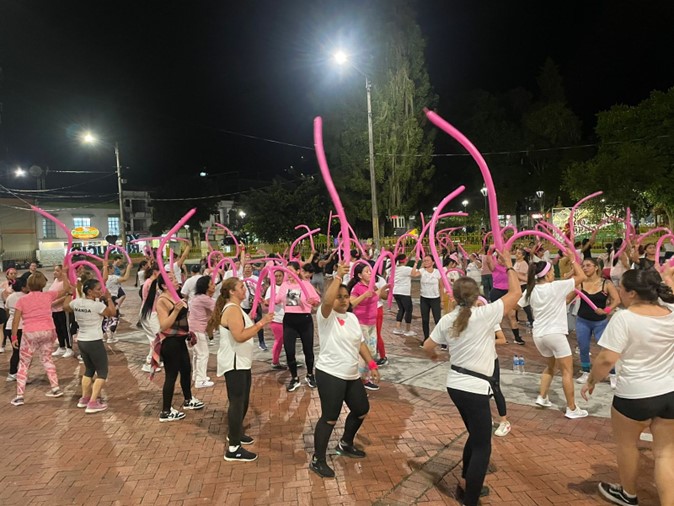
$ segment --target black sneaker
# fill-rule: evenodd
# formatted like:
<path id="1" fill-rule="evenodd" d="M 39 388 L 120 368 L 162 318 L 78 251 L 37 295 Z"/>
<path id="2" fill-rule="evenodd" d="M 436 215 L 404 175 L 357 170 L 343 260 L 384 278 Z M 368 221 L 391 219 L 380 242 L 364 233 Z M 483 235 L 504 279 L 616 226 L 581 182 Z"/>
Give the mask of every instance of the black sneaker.
<path id="1" fill-rule="evenodd" d="M 461 485 L 457 484 L 455 495 L 455 498 L 459 501 L 463 501 L 465 495 L 465 491 Z M 480 497 L 484 497 L 489 496 L 490 492 L 490 490 L 488 486 L 483 486 L 480 492 Z"/>
<path id="2" fill-rule="evenodd" d="M 363 451 L 358 449 L 352 445 L 348 445 L 342 441 L 337 444 L 336 450 L 338 454 L 348 456 L 352 458 L 364 458 L 367 454 Z"/>
<path id="3" fill-rule="evenodd" d="M 371 381 L 367 381 L 363 383 L 363 385 L 364 387 L 369 390 L 376 391 L 380 389 L 380 387 L 376 384 Z"/>
<path id="4" fill-rule="evenodd" d="M 271 368 L 274 370 L 286 370 L 287 368 L 287 366 L 283 364 L 279 363 L 275 364 L 272 363 Z"/>
<path id="5" fill-rule="evenodd" d="M 377 360 L 377 366 L 381 367 L 384 366 L 388 365 L 389 361 L 387 357 L 384 357 Z"/>
<path id="6" fill-rule="evenodd" d="M 307 383 L 310 388 L 316 388 L 317 385 L 316 384 L 315 377 L 312 375 L 307 375 L 305 378 L 306 383 Z"/>
<path id="7" fill-rule="evenodd" d="M 515 338 L 515 340 L 514 342 L 519 345 L 525 345 L 525 341 L 520 338 Z"/>
<path id="8" fill-rule="evenodd" d="M 636 496 L 632 497 L 627 497 L 624 492 L 621 485 L 601 482 L 598 485 L 598 490 L 606 499 L 615 504 L 627 506 L 633 506 L 638 505 L 638 500 Z"/>
<path id="9" fill-rule="evenodd" d="M 185 413 L 178 411 L 173 408 L 168 412 L 161 412 L 159 418 L 159 422 L 170 422 L 180 420 L 186 417 Z"/>
<path id="10" fill-rule="evenodd" d="M 240 444 L 245 445 L 250 445 L 254 443 L 255 441 L 253 437 L 243 434 L 240 439 Z M 227 435 L 227 442 L 229 442 L 229 438 Z"/>
<path id="11" fill-rule="evenodd" d="M 227 451 L 224 456 L 224 460 L 233 462 L 237 461 L 246 462 L 250 462 L 255 461 L 258 457 L 258 455 L 245 449 L 240 445 L 234 452 Z"/>
<path id="12" fill-rule="evenodd" d="M 334 478 L 335 474 L 334 469 L 330 468 L 325 460 L 319 460 L 314 456 L 311 461 L 309 465 L 309 469 L 313 471 L 320 476 L 324 478 Z"/>
<path id="13" fill-rule="evenodd" d="M 441 350 L 446 351 L 448 350 L 448 345 L 444 344 L 442 345 L 441 346 Z"/>
<path id="14" fill-rule="evenodd" d="M 299 380 L 299 378 L 291 378 L 286 388 L 287 392 L 292 392 L 299 388 L 301 384 Z"/>
<path id="15" fill-rule="evenodd" d="M 205 404 L 201 401 L 196 398 L 197 397 L 193 397 L 189 400 L 185 400 L 183 404 L 183 409 L 195 410 L 199 410 L 204 408 Z"/>

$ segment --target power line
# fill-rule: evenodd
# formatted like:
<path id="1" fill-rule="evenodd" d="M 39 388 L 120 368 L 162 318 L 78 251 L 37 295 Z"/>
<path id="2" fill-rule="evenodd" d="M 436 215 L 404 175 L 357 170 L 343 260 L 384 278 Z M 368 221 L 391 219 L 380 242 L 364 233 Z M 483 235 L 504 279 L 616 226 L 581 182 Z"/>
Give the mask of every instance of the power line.
<path id="1" fill-rule="evenodd" d="M 116 175 L 116 173 L 106 173 L 106 175 L 101 177 L 67 186 L 57 188 L 43 189 L 5 189 L 25 194 L 38 193 L 42 193 L 52 191 L 56 191 L 63 190 L 84 185 L 92 183 Z"/>

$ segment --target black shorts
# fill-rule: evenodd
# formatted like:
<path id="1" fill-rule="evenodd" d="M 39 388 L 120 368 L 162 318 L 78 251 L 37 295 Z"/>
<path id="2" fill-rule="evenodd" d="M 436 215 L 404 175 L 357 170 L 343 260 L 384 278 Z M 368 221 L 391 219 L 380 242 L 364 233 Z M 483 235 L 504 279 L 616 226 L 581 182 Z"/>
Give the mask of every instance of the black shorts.
<path id="1" fill-rule="evenodd" d="M 674 419 L 674 391 L 669 393 L 653 397 L 638 399 L 625 399 L 614 396 L 612 406 L 620 413 L 628 418 L 637 421 L 645 421 L 653 418 Z"/>

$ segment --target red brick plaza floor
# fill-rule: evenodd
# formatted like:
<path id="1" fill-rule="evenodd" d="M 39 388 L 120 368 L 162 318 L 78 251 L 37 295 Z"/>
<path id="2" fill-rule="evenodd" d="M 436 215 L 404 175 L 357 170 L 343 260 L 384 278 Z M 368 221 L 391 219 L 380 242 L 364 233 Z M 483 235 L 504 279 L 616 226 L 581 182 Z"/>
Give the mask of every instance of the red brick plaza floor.
<path id="1" fill-rule="evenodd" d="M 355 442 L 367 451 L 367 459 L 354 460 L 328 453 L 337 479 L 321 479 L 307 468 L 313 445 L 313 431 L 320 412 L 318 393 L 305 385 L 291 394 L 285 392 L 286 372 L 271 372 L 267 361 L 255 361 L 250 409 L 246 419 L 248 433 L 257 439 L 251 449 L 260 455 L 254 463 L 232 463 L 224 461 L 227 399 L 223 381 L 219 377 L 214 388 L 193 391 L 207 404 L 203 411 L 189 412 L 184 420 L 174 423 L 158 423 L 163 373 L 152 381 L 139 369 L 147 350 L 144 343 L 122 342 L 135 318 L 130 315 L 119 333 L 122 340 L 110 350 L 110 382 L 106 392 L 111 409 L 91 416 L 75 406 L 79 395 L 79 368 L 76 359 L 57 359 L 59 378 L 66 395 L 56 400 L 44 397 L 49 385 L 39 365 L 32 366 L 33 383 L 27 387 L 25 406 L 10 406 L 16 384 L 2 382 L 0 400 L 0 505 L 75 504 L 87 505 L 298 504 L 456 504 L 454 493 L 466 434 L 461 419 L 445 392 L 386 382 L 386 368 L 382 368 L 382 390 L 370 394 L 371 410 Z M 598 480 L 617 481 L 614 449 L 609 419 L 593 417 L 570 422 L 557 410 L 538 410 L 530 405 L 508 404 L 513 430 L 506 438 L 493 438 L 492 471 L 486 479 L 492 494 L 481 502 L 486 505 L 606 504 L 595 492 Z M 653 458 L 649 443 L 644 443 L 639 493 L 641 505 L 658 504 L 653 478 Z M 415 342 L 386 332 L 392 362 L 398 356 L 422 356 Z M 532 346 L 526 346 L 527 365 L 539 369 L 541 364 Z M 10 356 L 0 355 L 0 375 L 6 375 Z M 344 426 L 344 412 L 331 441 L 333 447 Z M 392 329 L 392 315 L 387 312 L 384 329 Z M 174 406 L 183 401 L 178 385 Z M 136 314 L 131 301 L 124 313 Z M 210 371 L 214 371 L 215 357 L 211 354 Z M 504 350 L 503 361 L 512 350 Z M 420 332 L 418 319 L 413 326 Z"/>

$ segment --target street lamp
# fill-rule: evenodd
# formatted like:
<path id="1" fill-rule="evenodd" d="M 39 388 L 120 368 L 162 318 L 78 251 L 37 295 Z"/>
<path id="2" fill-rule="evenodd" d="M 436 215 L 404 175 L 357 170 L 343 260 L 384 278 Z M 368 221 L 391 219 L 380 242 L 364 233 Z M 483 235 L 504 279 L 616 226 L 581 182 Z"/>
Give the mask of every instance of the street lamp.
<path id="1" fill-rule="evenodd" d="M 246 214 L 245 211 L 241 210 L 240 210 L 238 214 L 241 219 L 245 218 Z"/>
<path id="2" fill-rule="evenodd" d="M 26 175 L 26 171 L 20 167 L 18 167 L 15 171 L 15 176 L 18 177 L 22 177 Z"/>
<path id="3" fill-rule="evenodd" d="M 544 192 L 543 190 L 539 190 L 535 192 L 537 193 L 536 194 L 539 199 L 540 203 L 540 209 L 542 215 L 543 213 L 543 200 Z"/>
<path id="4" fill-rule="evenodd" d="M 367 102 L 368 133 L 369 153 L 369 163 L 371 190 L 371 204 L 372 222 L 373 240 L 377 250 L 380 246 L 380 240 L 379 221 L 377 199 L 375 171 L 374 158 L 373 135 L 372 110 L 371 101 L 371 82 L 368 76 L 351 62 L 350 66 L 353 68 L 365 78 L 365 83 Z M 349 64 L 348 54 L 343 51 L 339 50 L 334 55 L 335 62 L 339 65 Z"/>
<path id="5" fill-rule="evenodd" d="M 126 230 L 124 217 L 123 200 L 122 180 L 121 175 L 121 169 L 119 151 L 118 143 L 116 141 L 114 145 L 114 150 L 116 162 L 116 171 L 118 187 L 119 212 L 120 214 L 120 232 L 122 243 L 122 247 L 125 248 L 127 243 L 126 238 Z M 82 134 L 81 138 L 83 143 L 93 145 L 97 143 L 98 139 L 92 133 L 87 131 Z"/>
<path id="6" fill-rule="evenodd" d="M 487 230 L 488 228 L 489 221 L 488 218 L 488 213 L 487 200 L 488 190 L 485 184 L 480 190 L 480 191 L 484 199 L 484 203 L 485 223 Z"/>
<path id="7" fill-rule="evenodd" d="M 464 209 L 464 212 L 466 212 L 467 204 L 468 206 L 469 202 L 468 200 L 463 200 L 462 203 L 461 203 Z"/>

